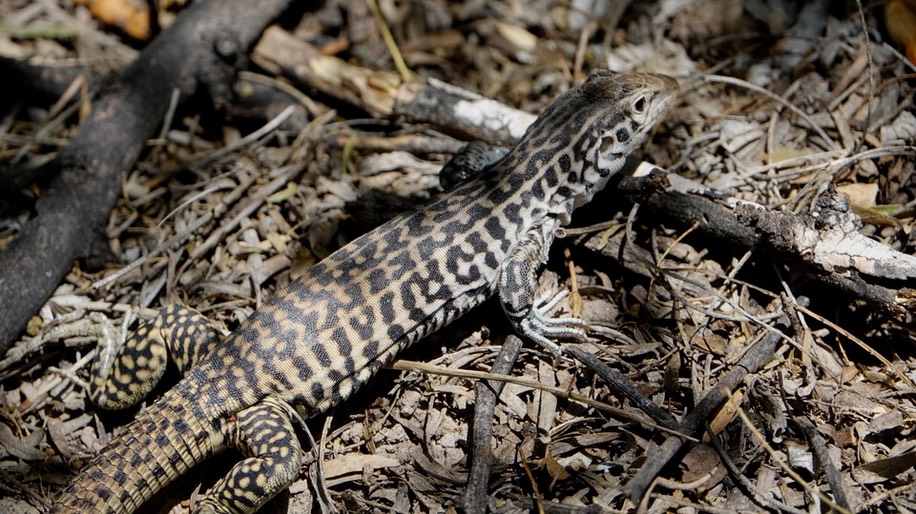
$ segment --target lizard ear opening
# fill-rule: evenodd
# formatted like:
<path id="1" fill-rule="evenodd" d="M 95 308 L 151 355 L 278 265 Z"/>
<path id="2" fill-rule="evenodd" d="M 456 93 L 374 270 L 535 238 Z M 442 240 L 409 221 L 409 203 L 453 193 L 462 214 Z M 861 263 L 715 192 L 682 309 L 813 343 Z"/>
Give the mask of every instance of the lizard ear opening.
<path id="1" fill-rule="evenodd" d="M 599 151 L 602 154 L 606 153 L 610 148 L 614 146 L 616 142 L 616 137 L 612 134 L 609 134 L 602 136 Z"/>

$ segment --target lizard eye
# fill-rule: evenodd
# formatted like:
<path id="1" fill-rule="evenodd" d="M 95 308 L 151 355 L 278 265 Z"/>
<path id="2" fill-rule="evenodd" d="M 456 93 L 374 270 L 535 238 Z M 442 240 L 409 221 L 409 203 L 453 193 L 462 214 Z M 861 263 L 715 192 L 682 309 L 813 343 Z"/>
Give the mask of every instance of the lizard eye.
<path id="1" fill-rule="evenodd" d="M 636 114 L 642 114 L 646 106 L 646 99 L 644 96 L 640 96 L 633 104 L 633 107 Z"/>

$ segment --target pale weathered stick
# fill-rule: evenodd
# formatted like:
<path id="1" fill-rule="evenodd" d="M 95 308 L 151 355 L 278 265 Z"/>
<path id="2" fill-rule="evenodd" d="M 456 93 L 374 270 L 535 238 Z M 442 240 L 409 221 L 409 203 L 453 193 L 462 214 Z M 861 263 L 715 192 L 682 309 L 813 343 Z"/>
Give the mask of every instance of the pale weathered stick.
<path id="1" fill-rule="evenodd" d="M 494 144 L 513 146 L 535 119 L 534 115 L 517 110 L 469 91 L 435 80 L 404 82 L 398 74 L 392 72 L 371 70 L 352 65 L 335 57 L 321 55 L 316 48 L 277 27 L 266 30 L 251 57 L 259 66 L 365 110 L 375 117 L 390 118 L 403 118 L 411 122 L 431 124 L 438 129 L 468 140 L 479 140 Z"/>

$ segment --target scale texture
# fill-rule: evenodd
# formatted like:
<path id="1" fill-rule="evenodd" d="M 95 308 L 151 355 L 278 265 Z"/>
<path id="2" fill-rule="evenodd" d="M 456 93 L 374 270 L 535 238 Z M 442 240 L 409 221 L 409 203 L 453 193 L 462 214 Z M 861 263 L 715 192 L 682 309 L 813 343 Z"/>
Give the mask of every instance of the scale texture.
<path id="1" fill-rule="evenodd" d="M 677 92 L 677 81 L 661 75 L 597 72 L 551 104 L 510 152 L 485 152 L 498 159 L 421 207 L 411 210 L 351 242 L 278 292 L 222 343 L 201 315 L 182 307 L 166 307 L 159 318 L 140 328 L 118 351 L 97 364 L 89 396 L 103 407 L 121 407 L 135 402 L 154 386 L 166 361 L 166 346 L 187 374 L 175 387 L 145 411 L 105 448 L 59 497 L 51 512 L 131 512 L 196 464 L 229 447 L 238 448 L 245 457 L 195 505 L 198 512 L 253 512 L 298 476 L 302 453 L 291 422 L 290 405 L 309 417 L 346 399 L 399 351 L 449 323 L 497 292 L 512 323 L 520 333 L 556 352 L 555 338 L 584 338 L 583 323 L 575 319 L 550 319 L 534 304 L 537 275 L 558 227 L 567 224 L 574 209 L 590 200 L 622 166 L 627 155 L 638 146 Z"/>

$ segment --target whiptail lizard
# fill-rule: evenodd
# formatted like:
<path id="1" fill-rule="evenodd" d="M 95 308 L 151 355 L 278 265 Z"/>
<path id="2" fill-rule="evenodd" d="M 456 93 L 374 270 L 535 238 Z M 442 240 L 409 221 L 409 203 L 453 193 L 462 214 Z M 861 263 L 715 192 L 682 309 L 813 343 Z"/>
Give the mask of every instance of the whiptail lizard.
<path id="1" fill-rule="evenodd" d="M 449 323 L 497 292 L 508 316 L 520 333 L 556 352 L 554 338 L 585 338 L 584 323 L 574 318 L 549 319 L 534 301 L 538 268 L 544 262 L 556 228 L 567 224 L 574 209 L 590 200 L 622 166 L 627 155 L 638 146 L 677 92 L 677 81 L 661 75 L 597 72 L 550 104 L 513 150 L 470 180 L 460 182 L 425 205 L 405 213 L 351 242 L 307 271 L 255 311 L 226 341 L 220 343 L 203 316 L 181 307 L 166 307 L 159 318 L 142 326 L 120 349 L 118 359 L 102 360 L 89 394 L 101 406 L 118 407 L 134 403 L 155 385 L 166 362 L 166 342 L 173 345 L 173 358 L 188 371 L 179 383 L 126 427 L 61 494 L 51 512 L 133 512 L 156 492 L 205 459 L 231 446 L 247 456 L 202 497 L 197 512 L 253 512 L 298 476 L 302 456 L 288 408 L 295 405 L 302 415 L 315 415 L 344 400 L 405 347 Z"/>

